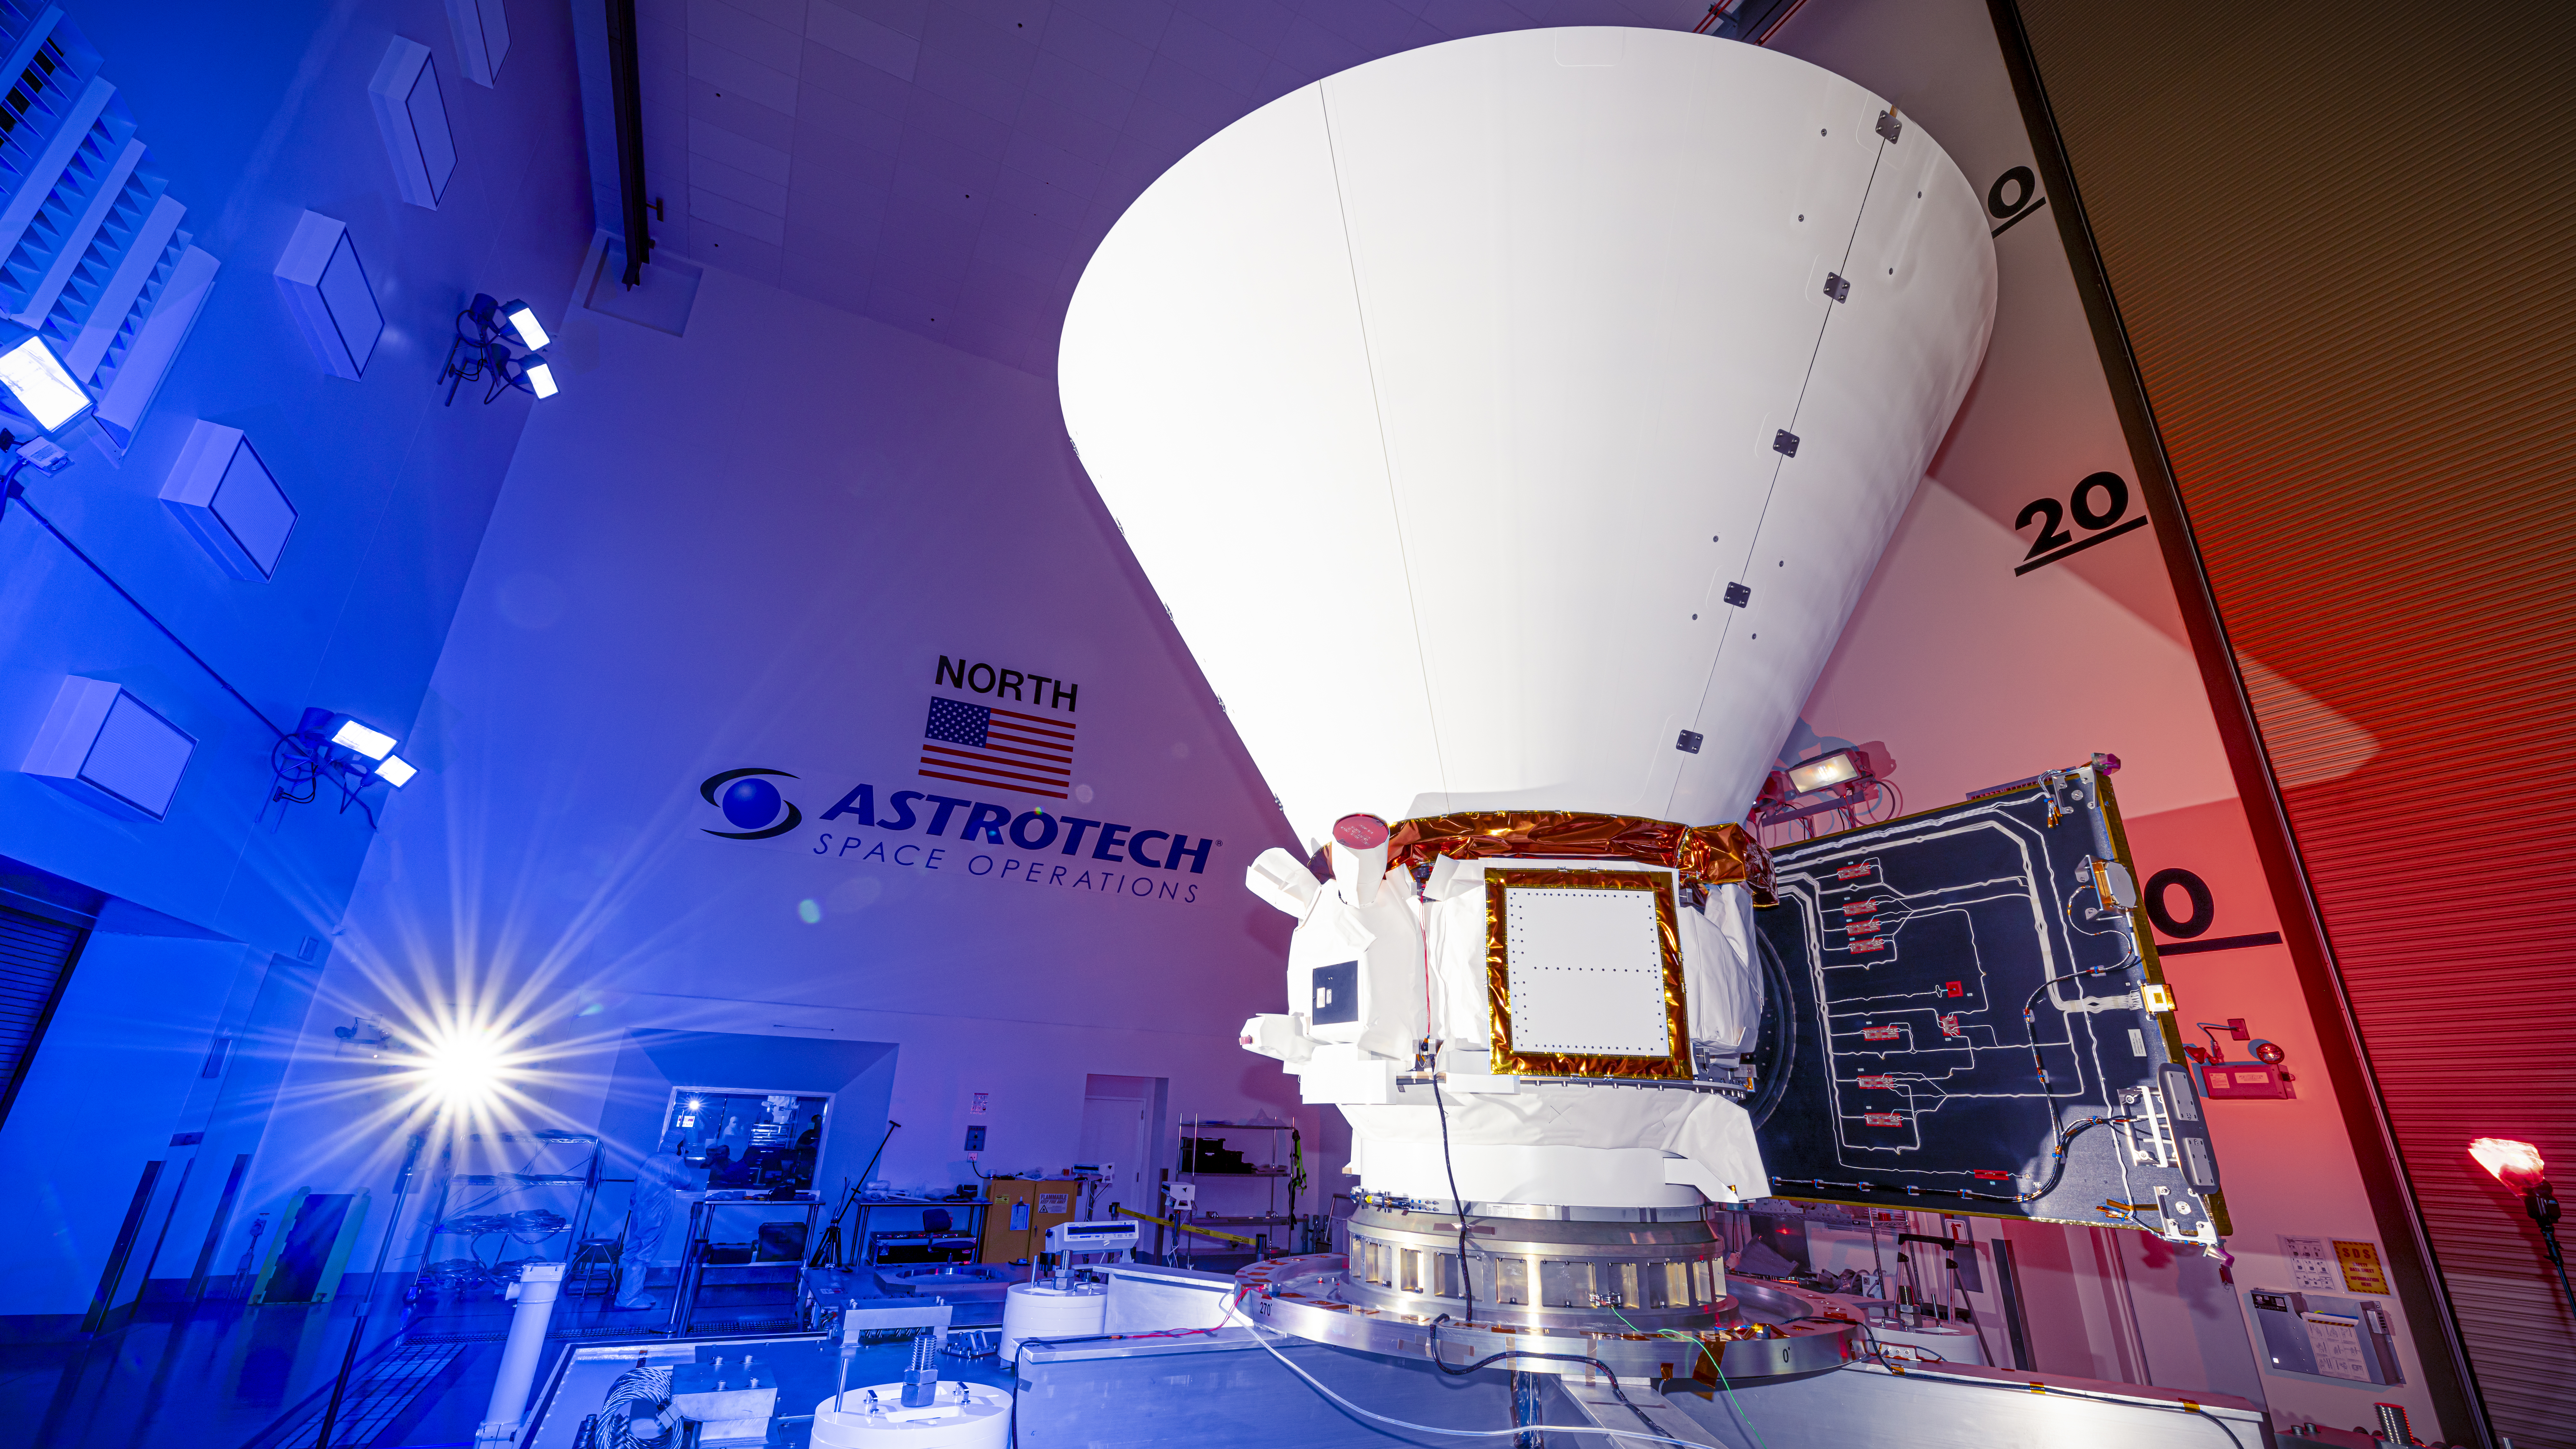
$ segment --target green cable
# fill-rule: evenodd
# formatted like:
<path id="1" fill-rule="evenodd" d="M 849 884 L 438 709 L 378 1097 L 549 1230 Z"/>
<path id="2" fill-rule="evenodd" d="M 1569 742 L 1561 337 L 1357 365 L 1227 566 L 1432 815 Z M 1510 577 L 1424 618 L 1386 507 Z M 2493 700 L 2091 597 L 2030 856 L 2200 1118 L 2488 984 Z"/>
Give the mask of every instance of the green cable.
<path id="1" fill-rule="evenodd" d="M 1658 1330 L 1653 1336 L 1695 1343 L 1708 1358 L 1727 1396 L 1732 1410 L 1739 1423 L 1743 1424 L 1761 1449 L 1768 1449 L 1767 1443 L 1743 1411 L 1723 1370 L 1721 1356 L 1713 1350 L 1704 1338 L 1673 1330 Z M 1634 1332 L 1641 1334 L 1647 1333 L 1625 1317 L 1616 1304 L 1610 1304 L 1611 1312 Z"/>

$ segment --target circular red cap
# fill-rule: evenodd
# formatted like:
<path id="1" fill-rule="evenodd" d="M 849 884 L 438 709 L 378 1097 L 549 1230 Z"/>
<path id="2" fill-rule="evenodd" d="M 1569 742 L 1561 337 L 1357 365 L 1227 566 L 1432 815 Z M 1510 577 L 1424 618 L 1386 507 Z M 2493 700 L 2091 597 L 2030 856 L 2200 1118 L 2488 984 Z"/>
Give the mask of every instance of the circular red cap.
<path id="1" fill-rule="evenodd" d="M 1386 822 L 1376 816 L 1367 814 L 1354 814 L 1343 817 L 1334 824 L 1332 834 L 1338 843 L 1355 850 L 1371 849 L 1386 844 L 1392 834 Z"/>

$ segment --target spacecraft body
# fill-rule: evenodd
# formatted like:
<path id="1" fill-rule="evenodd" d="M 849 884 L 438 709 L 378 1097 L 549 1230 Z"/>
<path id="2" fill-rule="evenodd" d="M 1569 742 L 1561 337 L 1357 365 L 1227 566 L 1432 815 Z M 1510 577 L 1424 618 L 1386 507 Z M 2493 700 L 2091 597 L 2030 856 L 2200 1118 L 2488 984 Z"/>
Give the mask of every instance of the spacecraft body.
<path id="1" fill-rule="evenodd" d="M 1993 319 L 1996 268 L 1978 196 L 1936 142 L 1876 95 L 1786 55 L 1678 32 L 1593 28 L 1517 32 L 1443 44 L 1379 60 L 1281 97 L 1217 134 L 1152 185 L 1104 240 L 1073 296 L 1061 351 L 1062 404 L 1080 456 L 1307 849 L 1332 861 L 1325 881 L 1295 851 L 1270 850 L 1249 871 L 1251 889 L 1296 917 L 1285 1011 L 1254 1017 L 1242 1035 L 1351 1120 L 1359 1186 L 1391 1200 L 1618 1209 L 1647 1216 L 1769 1191 L 1748 1121 L 1723 1084 L 1761 1012 L 1749 917 L 1768 879 L 1741 821 L 1977 369 Z"/>

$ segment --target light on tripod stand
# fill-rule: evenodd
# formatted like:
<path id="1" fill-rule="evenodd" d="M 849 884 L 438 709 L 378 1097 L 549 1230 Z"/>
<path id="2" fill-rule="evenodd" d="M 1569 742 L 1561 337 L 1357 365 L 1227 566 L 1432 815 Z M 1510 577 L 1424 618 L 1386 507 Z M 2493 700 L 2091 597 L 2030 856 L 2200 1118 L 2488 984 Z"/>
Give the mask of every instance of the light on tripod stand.
<path id="1" fill-rule="evenodd" d="M 1861 763 L 1864 758 L 1857 749 L 1844 749 L 1790 768 L 1787 772 L 1792 789 L 1799 793 L 1818 791 L 1833 785 L 1861 778 L 1871 772 Z"/>
<path id="2" fill-rule="evenodd" d="M 349 715 L 317 707 L 306 708 L 295 732 L 281 738 L 271 752 L 275 783 L 267 803 L 289 805 L 313 802 L 326 782 L 338 792 L 342 812 L 356 806 L 374 825 L 375 811 L 359 796 L 379 781 L 398 789 L 416 776 L 418 768 L 392 753 L 397 739 Z"/>
<path id="3" fill-rule="evenodd" d="M 448 387 L 447 403 L 452 405 L 459 387 L 464 381 L 485 380 L 487 405 L 512 389 L 525 390 L 540 400 L 555 395 L 559 388 L 550 363 L 539 350 L 552 340 L 527 304 L 519 300 L 503 305 L 489 295 L 477 293 L 456 317 L 455 334 L 438 380 Z M 526 351 L 513 352 L 514 343 Z"/>
<path id="4" fill-rule="evenodd" d="M 1760 826 L 1777 826 L 1827 813 L 1840 815 L 1846 828 L 1863 822 L 1862 811 L 1897 797 L 1885 777 L 1893 772 L 1894 762 L 1883 741 L 1847 746 L 1782 769 L 1775 769 L 1763 784 L 1750 814 Z"/>
<path id="5" fill-rule="evenodd" d="M 431 1030 L 419 1053 L 415 1075 L 420 1091 L 442 1104 L 472 1106 L 487 1103 L 510 1076 L 516 1060 L 496 1030 L 467 1024 L 450 1024 Z"/>
<path id="6" fill-rule="evenodd" d="M 2562 1210 L 2545 1175 L 2545 1162 L 2534 1144 L 2511 1139 L 2481 1137 L 2468 1144 L 2472 1157 L 2502 1184 L 2522 1195 L 2524 1210 L 2539 1230 L 2544 1250 L 2568 1300 L 2571 1314 L 2576 1314 L 2576 1287 L 2571 1287 L 2555 1229 Z"/>

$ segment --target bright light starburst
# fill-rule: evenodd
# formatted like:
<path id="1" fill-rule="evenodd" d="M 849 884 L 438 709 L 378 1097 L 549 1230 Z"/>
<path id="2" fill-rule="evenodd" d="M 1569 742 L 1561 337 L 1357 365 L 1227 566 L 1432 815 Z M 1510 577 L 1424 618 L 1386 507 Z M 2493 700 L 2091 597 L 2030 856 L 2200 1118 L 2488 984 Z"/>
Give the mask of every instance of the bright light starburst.
<path id="1" fill-rule="evenodd" d="M 516 1074 L 517 1065 L 498 1030 L 470 1023 L 438 1027 L 422 1045 L 414 1072 L 417 1089 L 440 1105 L 470 1109 L 490 1106 Z"/>

